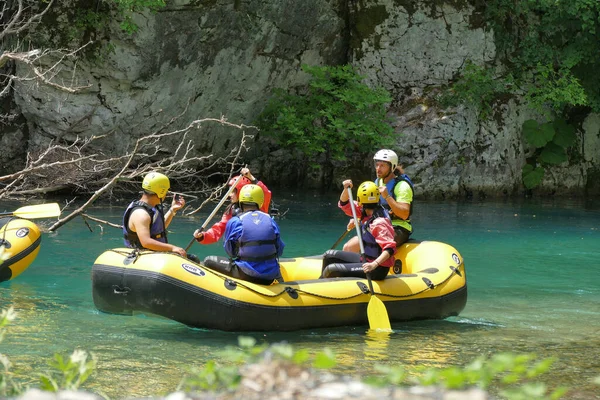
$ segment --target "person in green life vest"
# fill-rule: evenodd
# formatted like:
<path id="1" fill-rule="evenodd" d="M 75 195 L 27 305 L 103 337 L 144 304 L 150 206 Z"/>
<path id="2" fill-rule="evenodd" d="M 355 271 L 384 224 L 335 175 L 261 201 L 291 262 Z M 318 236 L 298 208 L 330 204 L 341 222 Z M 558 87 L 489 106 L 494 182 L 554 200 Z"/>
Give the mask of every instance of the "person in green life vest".
<path id="1" fill-rule="evenodd" d="M 398 163 L 398 156 L 394 151 L 387 149 L 383 149 L 376 152 L 373 158 L 377 177 L 374 181 L 378 187 L 381 195 L 379 202 L 381 206 L 387 210 L 390 216 L 395 233 L 395 238 L 397 248 L 408 240 L 413 231 L 412 225 L 410 219 L 412 208 L 414 189 L 412 182 Z M 353 238 L 343 245 L 343 250 L 360 253 L 360 249 L 357 236 Z M 347 229 L 350 230 L 354 229 L 354 221 L 350 220 Z"/>
<path id="2" fill-rule="evenodd" d="M 410 217 L 412 213 L 412 208 L 414 189 L 413 185 L 409 177 L 405 174 L 403 169 L 398 163 L 398 156 L 394 151 L 387 149 L 377 151 L 373 158 L 377 177 L 375 182 L 379 189 L 381 195 L 380 200 L 380 204 L 389 212 L 395 232 L 395 240 L 398 247 L 408 240 L 413 231 Z"/>

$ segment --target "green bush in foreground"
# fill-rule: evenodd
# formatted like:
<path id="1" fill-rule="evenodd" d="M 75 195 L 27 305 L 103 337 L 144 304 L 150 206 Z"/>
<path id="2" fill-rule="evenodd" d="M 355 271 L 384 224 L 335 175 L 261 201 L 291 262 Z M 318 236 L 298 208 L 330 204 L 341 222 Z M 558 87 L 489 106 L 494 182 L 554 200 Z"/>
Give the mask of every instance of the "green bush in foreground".
<path id="1" fill-rule="evenodd" d="M 11 364 L 9 360 L 5 355 L 0 353 L 0 396 L 4 397 L 7 396 L 13 396 L 20 393 L 23 390 L 19 383 L 15 380 L 13 375 L 10 370 Z M 4 310 L 0 313 L 0 343 L 2 342 L 6 331 L 6 327 L 16 316 L 16 314 L 12 308 L 8 308 L 10 309 Z"/>
<path id="2" fill-rule="evenodd" d="M 378 386 L 394 385 L 399 386 L 421 385 L 426 386 L 434 385 L 449 389 L 466 389 L 474 386 L 484 389 L 494 386 L 503 398 L 514 400 L 545 399 L 552 400 L 562 398 L 568 390 L 564 387 L 560 387 L 550 392 L 546 384 L 534 380 L 548 371 L 556 359 L 548 358 L 538 361 L 535 355 L 497 354 L 488 359 L 483 357 L 477 359 L 465 367 L 431 368 L 423 369 L 415 376 L 410 375 L 403 366 L 393 366 L 375 365 L 374 369 L 375 375 L 364 378 L 367 383 Z M 330 368 L 336 365 L 335 356 L 331 350 L 327 348 L 311 356 L 307 350 L 295 351 L 291 345 L 284 343 L 257 345 L 256 339 L 248 337 L 238 337 L 238 347 L 228 346 L 223 353 L 224 359 L 231 361 L 231 365 L 223 366 L 212 360 L 206 363 L 203 368 L 191 370 L 178 385 L 177 389 L 188 392 L 209 390 L 214 391 L 236 389 L 241 381 L 240 367 L 245 364 L 257 362 L 263 359 L 275 359 L 319 369 Z M 40 375 L 40 389 L 48 391 L 69 390 L 78 390 L 85 382 L 96 368 L 96 359 L 93 355 L 81 350 L 75 350 L 68 359 L 56 354 L 50 364 L 51 370 Z M 27 378 L 11 372 L 11 363 L 5 355 L 0 354 L 0 398 L 17 396 L 29 387 L 21 382 Z M 6 332 L 6 328 L 17 314 L 10 308 L 0 313 L 0 343 Z M 600 375 L 593 380 L 595 384 L 600 385 Z"/>
<path id="3" fill-rule="evenodd" d="M 366 377 L 364 382 L 377 386 L 409 386 L 413 385 L 430 386 L 434 385 L 449 389 L 467 389 L 474 386 L 487 390 L 492 384 L 499 388 L 499 394 L 504 398 L 512 400 L 549 399 L 558 399 L 565 395 L 567 388 L 563 387 L 550 391 L 544 383 L 532 381 L 547 372 L 556 359 L 548 358 L 538 361 L 534 354 L 517 355 L 511 354 L 497 354 L 488 359 L 480 357 L 464 368 L 454 367 L 436 369 L 432 368 L 424 369 L 415 377 L 411 376 L 403 366 L 393 366 L 375 365 L 376 375 Z M 336 365 L 335 356 L 328 348 L 311 357 L 306 350 L 296 351 L 289 344 L 257 345 L 253 338 L 239 337 L 239 348 L 227 347 L 224 356 L 235 363 L 242 364 L 259 361 L 262 357 L 277 358 L 304 365 L 309 363 L 314 368 L 330 368 Z M 241 381 L 241 374 L 235 366 L 220 367 L 212 360 L 201 369 L 192 370 L 188 376 L 184 377 L 178 388 L 189 392 L 207 390 L 235 390 Z"/>
<path id="4" fill-rule="evenodd" d="M 241 381 L 241 375 L 239 366 L 246 364 L 257 362 L 265 357 L 269 357 L 283 360 L 302 365 L 310 364 L 313 368 L 329 368 L 335 366 L 335 356 L 331 350 L 327 348 L 312 357 L 306 350 L 294 351 L 291 345 L 284 343 L 257 345 L 254 338 L 240 336 L 238 340 L 239 347 L 228 346 L 222 353 L 224 359 L 231 361 L 234 365 L 222 366 L 211 360 L 202 369 L 192 369 L 188 375 L 182 379 L 177 389 L 189 392 L 208 390 L 216 391 L 221 390 L 235 390 Z"/>
<path id="5" fill-rule="evenodd" d="M 94 370 L 96 366 L 96 359 L 94 355 L 81 350 L 75 350 L 68 359 L 59 354 L 55 354 L 53 360 L 49 363 L 50 369 L 48 372 L 39 374 L 40 384 L 40 389 L 55 392 L 61 390 L 76 390 L 87 380 Z M 11 364 L 7 357 L 0 353 L 0 397 L 15 396 L 20 394 L 28 388 L 22 381 L 26 381 L 27 377 L 16 374 L 11 371 Z M 6 332 L 6 327 L 17 317 L 12 307 L 0 313 L 0 343 Z"/>
<path id="6" fill-rule="evenodd" d="M 495 354 L 490 358 L 480 357 L 465 367 L 450 367 L 438 369 L 425 369 L 416 377 L 411 377 L 402 366 L 389 367 L 379 365 L 375 367 L 379 375 L 367 378 L 368 382 L 376 386 L 391 385 L 417 385 L 428 386 L 435 385 L 450 389 L 465 389 L 475 386 L 486 390 L 493 384 L 500 388 L 499 393 L 503 398 L 515 400 L 524 399 L 559 399 L 567 392 L 567 388 L 561 387 L 549 393 L 547 386 L 543 383 L 530 381 L 548 371 L 556 359 L 548 358 L 538 361 L 534 354 L 526 354 L 518 355 L 507 353 Z M 522 386 L 515 387 L 518 383 Z"/>

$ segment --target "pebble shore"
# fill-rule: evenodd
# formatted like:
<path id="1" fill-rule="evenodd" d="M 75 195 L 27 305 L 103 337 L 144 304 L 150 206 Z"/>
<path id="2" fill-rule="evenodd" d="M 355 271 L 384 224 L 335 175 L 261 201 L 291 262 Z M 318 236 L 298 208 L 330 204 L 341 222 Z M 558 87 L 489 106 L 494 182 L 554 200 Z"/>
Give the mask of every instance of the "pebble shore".
<path id="1" fill-rule="evenodd" d="M 297 365 L 281 361 L 264 361 L 259 363 L 247 365 L 241 369 L 242 380 L 236 391 L 208 392 L 194 393 L 174 392 L 164 397 L 124 398 L 130 400 L 261 400 L 265 399 L 290 400 L 344 400 L 348 399 L 377 400 L 387 399 L 394 400 L 488 400 L 492 398 L 484 391 L 477 389 L 471 389 L 463 391 L 447 390 L 435 387 L 375 387 L 364 383 L 354 377 L 334 375 L 328 372 L 311 370 Z M 104 400 L 102 396 L 82 391 L 62 391 L 57 393 L 45 392 L 35 389 L 31 389 L 16 399 L 20 400 Z"/>

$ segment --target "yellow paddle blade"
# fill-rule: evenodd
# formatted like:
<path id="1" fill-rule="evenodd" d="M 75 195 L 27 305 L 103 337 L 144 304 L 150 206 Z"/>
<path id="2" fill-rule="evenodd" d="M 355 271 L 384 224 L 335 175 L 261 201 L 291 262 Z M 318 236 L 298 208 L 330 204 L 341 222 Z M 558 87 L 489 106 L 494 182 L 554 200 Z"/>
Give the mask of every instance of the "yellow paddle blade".
<path id="1" fill-rule="evenodd" d="M 61 211 L 59 205 L 56 203 L 46 203 L 37 205 L 25 206 L 18 209 L 11 213 L 4 213 L 0 214 L 1 215 L 12 215 L 17 216 L 21 218 L 27 219 L 46 218 L 56 217 L 60 216 Z"/>
<path id="2" fill-rule="evenodd" d="M 377 297 L 372 295 L 370 298 L 367 309 L 367 312 L 370 329 L 377 330 L 391 330 L 391 327 L 388 315 L 387 310 L 384 303 Z"/>

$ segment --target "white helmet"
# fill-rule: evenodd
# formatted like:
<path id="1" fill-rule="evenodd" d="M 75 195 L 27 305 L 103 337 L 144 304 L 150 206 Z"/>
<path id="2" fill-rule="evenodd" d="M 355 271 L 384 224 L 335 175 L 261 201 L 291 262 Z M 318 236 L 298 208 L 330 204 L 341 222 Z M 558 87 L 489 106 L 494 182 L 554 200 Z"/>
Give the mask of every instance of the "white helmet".
<path id="1" fill-rule="evenodd" d="M 373 158 L 373 160 L 378 161 L 382 161 L 389 162 L 391 165 L 391 172 L 393 172 L 396 168 L 398 164 L 398 158 L 397 154 L 393 151 L 388 149 L 383 149 L 376 152 Z"/>

